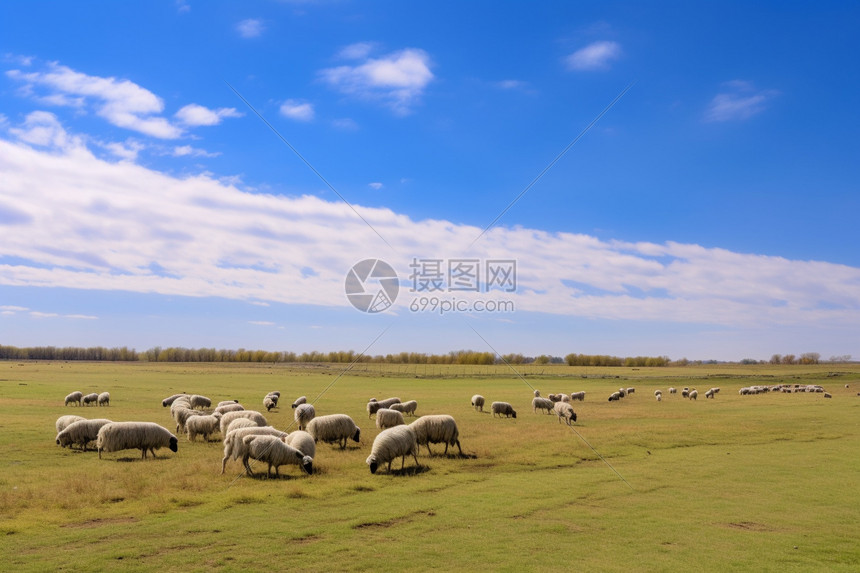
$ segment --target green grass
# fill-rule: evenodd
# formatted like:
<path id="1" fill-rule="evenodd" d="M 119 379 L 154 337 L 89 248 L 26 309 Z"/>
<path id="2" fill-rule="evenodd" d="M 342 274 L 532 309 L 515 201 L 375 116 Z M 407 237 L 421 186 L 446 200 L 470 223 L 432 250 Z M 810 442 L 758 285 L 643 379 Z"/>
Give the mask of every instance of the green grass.
<path id="1" fill-rule="evenodd" d="M 413 371 L 360 372 L 338 378 L 339 366 L 292 367 L 263 365 L 44 363 L 0 363 L 0 553 L 8 570 L 241 571 L 278 568 L 308 571 L 483 570 L 517 571 L 568 568 L 604 571 L 856 571 L 860 566 L 860 488 L 855 487 L 860 471 L 860 366 L 703 366 L 684 368 L 588 370 L 554 366 L 526 373 L 528 382 L 546 393 L 586 390 L 586 402 L 573 404 L 580 419 L 573 431 L 549 416 L 531 413 L 531 389 L 506 369 L 454 366 L 440 378 Z M 174 427 L 161 398 L 180 391 L 203 393 L 215 400 L 238 399 L 247 407 L 261 410 L 264 393 L 280 389 L 284 404 L 266 416 L 272 425 L 286 429 L 293 419 L 289 403 L 300 394 L 312 399 L 335 382 L 315 405 L 319 414 L 346 412 L 362 427 L 362 443 L 342 450 L 320 443 L 313 476 L 302 476 L 294 466 L 282 468 L 282 480 L 241 477 L 238 464 L 229 462 L 227 474 L 219 475 L 222 444 L 180 441 L 177 454 L 161 449 L 158 459 L 141 461 L 135 450 L 98 455 L 59 448 L 54 442 L 56 417 L 69 413 L 120 420 L 148 420 Z M 371 475 L 365 463 L 376 430 L 364 411 L 368 397 L 418 399 L 418 414 L 448 413 L 456 417 L 467 458 L 420 453 L 421 469 Z M 784 381 L 822 383 L 834 396 L 829 400 L 818 394 L 738 396 L 739 386 Z M 468 404 L 473 393 L 513 403 L 520 416 L 505 421 L 475 412 Z M 112 392 L 110 408 L 64 408 L 62 398 L 71 390 Z M 698 387 L 701 397 L 694 403 L 665 393 L 668 385 Z M 621 386 L 636 386 L 637 393 L 618 403 L 606 403 L 607 394 Z M 723 388 L 714 401 L 701 396 L 711 385 Z M 663 403 L 653 400 L 655 388 L 664 389 Z"/>

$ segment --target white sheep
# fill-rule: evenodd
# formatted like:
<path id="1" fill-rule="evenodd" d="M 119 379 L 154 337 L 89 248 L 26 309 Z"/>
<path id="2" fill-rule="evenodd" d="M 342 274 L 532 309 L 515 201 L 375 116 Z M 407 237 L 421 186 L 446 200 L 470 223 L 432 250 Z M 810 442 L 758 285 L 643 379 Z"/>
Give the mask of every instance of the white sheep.
<path id="1" fill-rule="evenodd" d="M 313 404 L 306 403 L 298 405 L 294 413 L 294 418 L 299 430 L 305 430 L 308 423 L 316 416 Z"/>
<path id="2" fill-rule="evenodd" d="M 291 407 L 294 409 L 298 407 L 299 405 L 307 403 L 307 399 L 306 396 L 300 396 L 300 397 L 296 399 L 293 403 Z"/>
<path id="3" fill-rule="evenodd" d="M 216 409 L 224 406 L 228 406 L 236 404 L 240 403 L 238 402 L 240 401 L 233 399 L 235 400 L 229 400 L 221 401 L 216 405 Z"/>
<path id="4" fill-rule="evenodd" d="M 110 406 L 110 396 L 109 392 L 103 392 L 98 395 L 97 401 L 98 406 Z"/>
<path id="5" fill-rule="evenodd" d="M 571 401 L 571 397 L 568 394 L 564 393 L 558 395 L 560 399 L 560 403 L 561 402 L 569 403 Z"/>
<path id="6" fill-rule="evenodd" d="M 214 410 L 214 413 L 226 414 L 227 412 L 242 411 L 246 409 L 240 403 L 231 402 L 226 404 L 217 406 Z"/>
<path id="7" fill-rule="evenodd" d="M 714 389 L 712 388 L 707 391 L 706 391 L 704 395 L 706 399 L 710 398 L 713 399 L 715 394 Z"/>
<path id="8" fill-rule="evenodd" d="M 186 424 L 189 419 L 193 417 L 204 415 L 204 412 L 183 407 L 179 407 L 175 408 L 171 407 L 173 417 L 176 424 L 176 434 L 185 433 Z"/>
<path id="9" fill-rule="evenodd" d="M 166 398 L 162 400 L 162 406 L 165 407 L 171 406 L 175 400 L 181 397 L 187 397 L 188 395 L 184 393 L 175 394 Z"/>
<path id="10" fill-rule="evenodd" d="M 72 423 L 79 421 L 85 420 L 86 418 L 80 416 L 74 415 L 65 415 L 58 418 L 55 423 L 56 429 L 58 433 L 62 431 Z"/>
<path id="11" fill-rule="evenodd" d="M 585 391 L 580 391 L 572 393 L 571 394 L 570 396 L 572 400 L 584 401 L 586 393 Z"/>
<path id="12" fill-rule="evenodd" d="M 211 405 L 211 399 L 205 396 L 199 395 L 192 395 L 189 400 L 191 405 L 190 407 L 193 409 L 199 409 L 209 408 Z"/>
<path id="13" fill-rule="evenodd" d="M 95 419 L 89 420 L 85 419 L 71 423 L 56 435 L 56 443 L 64 448 L 68 446 L 78 445 L 83 451 L 87 451 L 87 444 L 92 441 L 96 440 L 100 429 L 105 425 L 111 423 L 111 420 L 105 419 Z"/>
<path id="14" fill-rule="evenodd" d="M 248 461 L 252 459 L 263 462 L 268 463 L 267 478 L 271 473 L 271 468 L 275 466 L 275 476 L 279 478 L 279 466 L 287 464 L 299 465 L 308 474 L 313 474 L 313 459 L 295 448 L 286 444 L 282 439 L 274 436 L 256 435 L 250 435 L 243 438 L 246 450 L 243 459 L 243 463 L 249 476 L 254 476 Z"/>
<path id="15" fill-rule="evenodd" d="M 90 393 L 83 396 L 82 401 L 83 405 L 97 404 L 99 393 Z"/>
<path id="16" fill-rule="evenodd" d="M 238 418 L 231 421 L 224 432 L 227 433 L 235 429 L 249 427 L 260 427 L 256 422 L 248 418 Z"/>
<path id="17" fill-rule="evenodd" d="M 307 425 L 307 432 L 312 435 L 315 441 L 321 441 L 325 443 L 339 443 L 342 450 L 346 447 L 347 440 L 351 439 L 356 442 L 360 442 L 360 430 L 351 417 L 345 414 L 332 414 L 313 418 Z"/>
<path id="18" fill-rule="evenodd" d="M 471 401 L 471 405 L 476 409 L 474 410 L 483 412 L 483 408 L 485 401 L 484 397 L 476 394 L 472 397 Z"/>
<path id="19" fill-rule="evenodd" d="M 533 411 L 536 413 L 538 409 L 543 410 L 545 414 L 549 414 L 553 409 L 555 403 L 547 398 L 535 397 L 532 401 Z"/>
<path id="20" fill-rule="evenodd" d="M 510 404 L 506 402 L 493 402 L 491 405 L 491 409 L 493 416 L 498 415 L 500 418 L 503 414 L 506 417 L 513 417 L 515 420 L 517 416 L 516 412 Z"/>
<path id="21" fill-rule="evenodd" d="M 656 401 L 660 402 L 661 400 L 662 402 L 662 394 L 658 394 L 656 397 Z"/>
<path id="22" fill-rule="evenodd" d="M 403 416 L 401 412 L 394 410 L 385 408 L 381 408 L 376 413 L 376 427 L 379 429 L 384 429 L 405 424 Z"/>
<path id="23" fill-rule="evenodd" d="M 189 441 L 195 441 L 197 435 L 202 435 L 204 441 L 208 442 L 210 435 L 220 430 L 220 424 L 221 414 L 214 414 L 212 415 L 203 415 L 193 416 L 188 419 L 185 424 L 185 429 L 187 433 Z"/>
<path id="24" fill-rule="evenodd" d="M 662 400 L 662 391 L 660 390 L 655 390 L 654 394 L 656 399 L 658 402 Z"/>
<path id="25" fill-rule="evenodd" d="M 268 424 L 264 416 L 259 412 L 251 410 L 243 410 L 241 411 L 228 412 L 222 415 L 220 424 L 220 428 L 222 435 L 226 435 L 226 430 L 232 421 L 241 418 L 248 418 L 259 426 L 266 426 Z"/>
<path id="26" fill-rule="evenodd" d="M 277 401 L 271 397 L 270 396 L 266 396 L 263 400 L 263 404 L 267 411 L 268 412 L 270 411 L 277 406 Z"/>
<path id="27" fill-rule="evenodd" d="M 622 395 L 618 392 L 614 392 L 609 396 L 608 401 L 618 401 L 621 399 Z"/>
<path id="28" fill-rule="evenodd" d="M 410 426 L 404 425 L 386 429 L 380 432 L 374 440 L 371 453 L 366 460 L 372 474 L 375 474 L 379 466 L 387 463 L 389 473 L 391 469 L 391 462 L 398 457 L 402 457 L 401 471 L 405 465 L 405 459 L 406 455 L 412 455 L 415 461 L 416 467 L 419 467 L 417 457 L 418 447 L 416 434 Z"/>
<path id="29" fill-rule="evenodd" d="M 698 393 L 697 390 L 693 389 L 694 390 L 689 391 L 688 396 L 690 400 L 697 400 Z"/>
<path id="30" fill-rule="evenodd" d="M 222 461 L 222 466 L 221 475 L 225 472 L 226 462 L 231 458 L 234 460 L 244 457 L 245 449 L 243 439 L 249 435 L 269 435 L 281 438 L 285 437 L 289 434 L 278 430 L 270 426 L 254 426 L 252 427 L 245 427 L 236 429 L 232 429 L 224 435 L 223 443 L 224 445 L 224 455 Z"/>
<path id="31" fill-rule="evenodd" d="M 272 401 L 274 405 L 274 407 L 277 407 L 279 400 L 280 396 L 280 392 L 276 391 L 275 391 L 267 393 L 264 397 L 264 404 L 267 399 Z"/>
<path id="32" fill-rule="evenodd" d="M 670 394 L 674 394 L 677 393 L 677 389 L 673 387 L 670 387 L 668 390 Z"/>
<path id="33" fill-rule="evenodd" d="M 402 402 L 398 397 L 392 397 L 387 399 L 380 401 L 373 399 L 367 404 L 367 410 L 370 418 L 380 409 L 383 408 L 388 408 L 393 404 Z"/>
<path id="34" fill-rule="evenodd" d="M 444 455 L 446 455 L 449 445 L 456 445 L 461 456 L 462 456 L 462 451 L 459 440 L 459 432 L 455 421 L 453 417 L 449 415 L 429 415 L 420 417 L 409 425 L 415 434 L 418 446 L 423 445 L 427 446 L 428 454 L 432 455 L 429 445 L 431 443 L 445 443 L 445 448 Z"/>
<path id="35" fill-rule="evenodd" d="M 315 438 L 308 432 L 299 430 L 289 433 L 286 437 L 282 438 L 286 444 L 291 446 L 302 452 L 303 454 L 314 458 L 316 454 Z"/>
<path id="36" fill-rule="evenodd" d="M 65 397 L 65 401 L 64 406 L 68 406 L 71 403 L 73 403 L 80 407 L 83 396 L 81 391 L 76 391 L 69 394 Z"/>
<path id="37" fill-rule="evenodd" d="M 176 453 L 178 449 L 178 442 L 176 437 L 165 428 L 155 423 L 149 422 L 113 422 L 102 426 L 98 433 L 97 446 L 100 459 L 102 452 L 112 452 L 127 449 L 140 449 L 142 453 L 142 459 L 146 459 L 148 450 L 155 457 L 155 450 L 165 447 Z"/>
<path id="38" fill-rule="evenodd" d="M 558 418 L 559 424 L 563 419 L 570 427 L 571 423 L 577 421 L 577 416 L 570 404 L 565 402 L 559 402 L 554 405 L 554 410 Z"/>
<path id="39" fill-rule="evenodd" d="M 418 404 L 416 400 L 411 400 L 406 402 L 400 403 L 390 404 L 389 409 L 398 411 L 405 415 L 415 416 L 415 412 Z"/>

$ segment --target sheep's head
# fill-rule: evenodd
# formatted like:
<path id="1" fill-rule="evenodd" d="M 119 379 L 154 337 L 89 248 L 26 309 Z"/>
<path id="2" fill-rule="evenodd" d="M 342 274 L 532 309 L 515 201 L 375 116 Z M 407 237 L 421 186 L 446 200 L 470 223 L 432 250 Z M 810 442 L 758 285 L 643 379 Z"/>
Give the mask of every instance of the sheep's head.
<path id="1" fill-rule="evenodd" d="M 369 465 L 371 474 L 375 474 L 378 468 L 378 463 L 377 459 L 375 455 L 372 455 L 367 458 L 366 463 Z"/>
<path id="2" fill-rule="evenodd" d="M 172 435 L 169 441 L 169 449 L 174 452 L 174 453 L 178 451 L 178 441 L 176 437 Z"/>
<path id="3" fill-rule="evenodd" d="M 309 475 L 313 475 L 313 461 L 312 457 L 308 456 L 302 456 L 301 452 L 299 452 L 299 456 L 301 459 L 301 466 Z"/>
<path id="4" fill-rule="evenodd" d="M 355 434 L 352 436 L 352 440 L 355 442 L 359 442 L 360 440 L 360 429 L 358 428 L 356 428 Z"/>
<path id="5" fill-rule="evenodd" d="M 512 416 L 515 420 L 517 417 L 517 415 L 515 411 L 512 411 Z"/>
<path id="6" fill-rule="evenodd" d="M 571 411 L 571 420 L 574 422 L 578 421 L 577 420 L 577 416 L 575 412 L 573 411 Z"/>

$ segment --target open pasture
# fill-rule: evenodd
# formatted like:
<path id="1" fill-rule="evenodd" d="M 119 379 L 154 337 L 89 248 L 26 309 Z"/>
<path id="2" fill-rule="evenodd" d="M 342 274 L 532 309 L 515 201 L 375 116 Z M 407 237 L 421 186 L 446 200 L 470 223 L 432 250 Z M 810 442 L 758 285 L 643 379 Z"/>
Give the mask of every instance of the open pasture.
<path id="1" fill-rule="evenodd" d="M 2 363 L 0 372 L 0 553 L 8 570 L 228 571 L 278 569 L 310 571 L 409 570 L 542 570 L 569 568 L 603 571 L 729 570 L 744 571 L 856 571 L 860 566 L 860 395 L 860 366 L 714 367 L 589 371 L 563 367 L 525 377 L 541 394 L 586 390 L 585 402 L 572 402 L 579 419 L 572 430 L 549 415 L 531 413 L 532 388 L 507 372 L 457 372 L 456 377 L 422 378 L 421 373 L 363 372 L 338 378 L 339 367 L 138 363 Z M 317 414 L 348 413 L 362 429 L 362 441 L 345 449 L 318 443 L 314 476 L 301 475 L 295 466 L 281 467 L 282 479 L 246 478 L 235 461 L 220 475 L 221 441 L 190 443 L 179 434 L 179 451 L 158 450 L 158 459 L 141 460 L 137 449 L 105 454 L 64 449 L 54 444 L 56 418 L 65 414 L 157 422 L 173 431 L 175 426 L 161 399 L 177 392 L 201 393 L 216 401 L 232 399 L 264 413 L 271 425 L 292 431 L 292 399 L 304 394 L 315 403 Z M 445 413 L 456 417 L 465 457 L 440 455 L 444 446 L 434 445 L 432 458 L 422 446 L 419 469 L 408 459 L 405 471 L 370 473 L 365 461 L 377 430 L 364 409 L 369 397 L 418 400 L 417 414 Z M 834 398 L 809 393 L 738 396 L 740 386 L 781 383 L 820 383 Z M 519 413 L 515 421 L 475 412 L 468 402 L 476 392 L 491 401 L 509 401 Z M 63 407 L 63 397 L 71 391 L 112 393 L 110 407 Z M 261 398 L 272 389 L 282 391 L 280 407 L 266 414 Z M 667 393 L 668 386 L 698 388 L 700 397 L 694 402 Z M 636 393 L 618 402 L 607 402 L 608 394 L 621 387 L 636 387 Z M 702 396 L 713 385 L 722 389 L 713 401 Z M 663 389 L 663 402 L 654 401 L 654 389 Z"/>

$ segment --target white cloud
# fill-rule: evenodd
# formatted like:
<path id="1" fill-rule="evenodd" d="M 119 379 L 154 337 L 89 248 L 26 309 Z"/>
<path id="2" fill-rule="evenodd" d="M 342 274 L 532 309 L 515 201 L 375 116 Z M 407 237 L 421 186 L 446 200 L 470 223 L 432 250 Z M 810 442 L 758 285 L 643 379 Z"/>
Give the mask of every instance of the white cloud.
<path id="1" fill-rule="evenodd" d="M 196 148 L 189 145 L 182 146 L 175 146 L 170 154 L 175 157 L 183 157 L 187 156 L 194 157 L 203 157 L 212 158 L 221 155 L 220 152 L 208 152 L 202 149 Z"/>
<path id="2" fill-rule="evenodd" d="M 276 323 L 269 321 L 249 321 L 247 322 L 254 325 L 265 326 L 274 326 Z"/>
<path id="3" fill-rule="evenodd" d="M 345 47 L 337 55 L 337 57 L 343 59 L 363 59 L 368 57 L 375 48 L 375 43 L 369 42 L 358 42 Z"/>
<path id="4" fill-rule="evenodd" d="M 115 156 L 125 161 L 135 161 L 140 151 L 146 147 L 141 143 L 130 138 L 123 143 L 119 142 L 113 142 L 103 143 L 102 146 Z"/>
<path id="5" fill-rule="evenodd" d="M 368 186 L 375 190 L 379 190 L 383 188 L 383 184 L 380 182 L 372 182 L 368 184 Z"/>
<path id="6" fill-rule="evenodd" d="M 243 114 L 239 112 L 234 108 L 226 108 L 210 109 L 197 104 L 188 104 L 176 112 L 175 116 L 177 120 L 186 125 L 191 126 L 207 126 L 218 125 L 223 118 L 230 118 L 241 117 Z"/>
<path id="7" fill-rule="evenodd" d="M 77 319 L 84 320 L 97 320 L 98 318 L 97 316 L 78 314 L 70 314 L 62 316 L 65 318 Z"/>
<path id="8" fill-rule="evenodd" d="M 59 317 L 60 315 L 56 313 L 48 313 L 37 311 L 31 311 L 30 314 L 33 318 L 52 318 Z"/>
<path id="9" fill-rule="evenodd" d="M 119 80 L 112 77 L 106 78 L 86 75 L 56 63 L 49 63 L 44 71 L 24 72 L 17 70 L 9 70 L 5 74 L 12 79 L 23 83 L 25 92 L 30 93 L 39 101 L 46 101 L 55 105 L 67 105 L 82 106 L 84 102 L 93 101 L 97 114 L 114 125 L 142 133 L 153 137 L 165 139 L 174 139 L 182 136 L 182 130 L 171 124 L 165 118 L 157 116 L 165 109 L 162 100 L 150 91 L 128 80 Z M 36 94 L 37 87 L 49 90 L 48 94 Z"/>
<path id="10" fill-rule="evenodd" d="M 764 110 L 766 106 L 779 92 L 772 90 L 757 90 L 752 83 L 739 80 L 734 80 L 724 84 L 724 91 L 714 96 L 705 113 L 705 121 L 712 122 L 719 122 L 748 119 Z"/>
<path id="11" fill-rule="evenodd" d="M 343 93 L 382 102 L 399 114 L 407 114 L 420 99 L 426 87 L 434 77 L 430 67 L 430 59 L 426 52 L 420 49 L 409 48 L 378 58 L 367 58 L 363 63 L 353 66 L 346 65 L 322 70 L 319 77 Z"/>
<path id="12" fill-rule="evenodd" d="M 340 118 L 332 121 L 332 125 L 336 128 L 349 131 L 357 130 L 359 127 L 357 123 L 353 120 L 349 118 Z"/>
<path id="13" fill-rule="evenodd" d="M 310 121 L 314 119 L 315 114 L 313 105 L 309 103 L 291 99 L 284 102 L 280 107 L 280 114 L 285 117 L 300 121 Z"/>
<path id="14" fill-rule="evenodd" d="M 597 41 L 569 55 L 565 60 L 569 69 L 577 71 L 585 71 L 604 70 L 609 68 L 609 64 L 620 57 L 622 52 L 621 47 L 618 43 L 610 41 Z"/>
<path id="15" fill-rule="evenodd" d="M 0 256 L 17 262 L 0 264 L 0 284 L 10 286 L 62 287 L 89 290 L 111 290 L 338 307 L 348 306 L 343 290 L 345 272 L 362 256 L 384 256 L 407 281 L 412 258 L 463 258 L 463 248 L 479 234 L 479 228 L 442 220 L 416 221 L 386 208 L 354 207 L 397 251 L 392 251 L 344 204 L 311 196 L 291 197 L 245 192 L 205 175 L 179 178 L 129 163 L 104 161 L 80 146 L 48 151 L 0 139 L 0 195 L 28 215 L 13 227 L 0 225 Z M 799 261 L 671 242 L 661 244 L 608 241 L 582 234 L 550 233 L 535 229 L 498 227 L 490 231 L 467 255 L 478 259 L 501 258 L 517 260 L 517 292 L 509 294 L 519 311 L 578 317 L 779 329 L 783 327 L 841 329 L 854 336 L 860 323 L 860 268 L 817 261 Z M 56 314 L 33 311 L 40 319 Z"/>
<path id="16" fill-rule="evenodd" d="M 27 115 L 21 127 L 12 128 L 8 131 L 18 139 L 29 144 L 46 147 L 63 148 L 81 143 L 77 140 L 73 140 L 69 136 L 55 115 L 49 112 L 35 111 Z"/>
<path id="17" fill-rule="evenodd" d="M 263 21 L 259 19 L 247 19 L 238 23 L 236 28 L 240 36 L 244 38 L 253 38 L 258 37 L 261 35 L 265 28 Z"/>
<path id="18" fill-rule="evenodd" d="M 17 306 L 11 305 L 0 305 L 0 309 L 5 313 L 8 312 L 10 313 L 27 311 L 30 310 L 26 307 Z"/>

